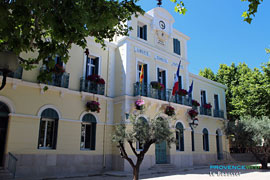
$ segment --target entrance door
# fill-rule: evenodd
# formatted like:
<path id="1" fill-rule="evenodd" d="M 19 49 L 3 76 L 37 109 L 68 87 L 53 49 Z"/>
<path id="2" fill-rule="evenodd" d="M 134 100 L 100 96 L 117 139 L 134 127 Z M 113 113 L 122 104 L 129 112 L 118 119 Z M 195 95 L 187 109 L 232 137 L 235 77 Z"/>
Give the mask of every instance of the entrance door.
<path id="1" fill-rule="evenodd" d="M 221 137 L 220 134 L 218 130 L 216 132 L 216 139 L 217 153 L 217 159 L 219 160 L 223 159 L 222 148 L 222 144 L 221 139 L 222 135 Z"/>
<path id="2" fill-rule="evenodd" d="M 4 154 L 5 150 L 6 136 L 7 132 L 8 118 L 9 110 L 8 108 L 4 103 L 0 102 L 0 166 L 3 166 L 4 164 Z"/>
<path id="3" fill-rule="evenodd" d="M 166 142 L 164 141 L 158 144 L 156 144 L 155 149 L 156 160 L 156 164 L 166 164 L 167 162 L 166 146 Z"/>

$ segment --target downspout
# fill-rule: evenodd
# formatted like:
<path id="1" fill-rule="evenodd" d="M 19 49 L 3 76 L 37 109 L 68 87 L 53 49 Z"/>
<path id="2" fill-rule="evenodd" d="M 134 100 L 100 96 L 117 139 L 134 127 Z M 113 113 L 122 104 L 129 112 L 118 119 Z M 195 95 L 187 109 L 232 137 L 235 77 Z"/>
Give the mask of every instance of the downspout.
<path id="1" fill-rule="evenodd" d="M 105 115 L 105 119 L 103 131 L 103 169 L 106 169 L 106 162 L 105 147 L 105 138 L 106 132 L 105 134 L 106 130 L 107 119 L 107 115 L 108 107 L 107 109 L 108 103 L 107 101 L 109 100 L 106 100 Z M 108 86 L 109 70 L 109 47 L 108 45 L 108 49 L 107 64 L 107 76 L 106 91 L 106 97 L 108 97 Z"/>

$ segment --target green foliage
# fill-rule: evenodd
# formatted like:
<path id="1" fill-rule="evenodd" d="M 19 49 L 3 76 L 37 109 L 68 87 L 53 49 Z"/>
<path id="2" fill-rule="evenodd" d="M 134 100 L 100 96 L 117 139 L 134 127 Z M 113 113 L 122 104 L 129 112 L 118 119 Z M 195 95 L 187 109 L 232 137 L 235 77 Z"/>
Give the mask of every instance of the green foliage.
<path id="1" fill-rule="evenodd" d="M 263 0 L 240 0 L 243 1 L 248 1 L 249 3 L 248 10 L 244 12 L 243 11 L 242 17 L 244 17 L 244 21 L 248 22 L 250 24 L 252 20 L 252 16 L 255 17 L 255 13 L 257 13 L 258 6 L 262 3 L 260 2 L 263 2 Z"/>
<path id="2" fill-rule="evenodd" d="M 128 35 L 129 28 L 126 23 L 131 18 L 132 14 L 143 13 L 143 10 L 135 4 L 138 0 L 127 0 L 123 1 L 107 0 L 79 0 L 75 1 L 71 0 L 60 1 L 50 0 L 44 0 L 40 1 L 32 0 L 17 1 L 11 0 L 5 0 L 0 2 L 0 49 L 13 52 L 18 55 L 22 52 L 38 52 L 38 57 L 24 60 L 21 63 L 25 69 L 29 70 L 41 61 L 45 65 L 50 67 L 55 56 L 58 54 L 65 63 L 70 59 L 68 54 L 72 44 L 85 48 L 86 46 L 86 37 L 91 36 L 95 37 L 96 42 L 100 43 L 104 48 L 105 44 L 104 39 L 112 40 L 115 35 Z M 37 78 L 43 83 L 46 78 L 44 73 Z M 49 56 L 53 58 L 48 59 Z"/>
<path id="3" fill-rule="evenodd" d="M 243 125 L 243 128 L 245 132 L 249 133 L 251 138 L 250 139 L 249 144 L 252 146 L 256 145 L 260 145 L 268 147 L 270 147 L 270 118 L 265 116 L 260 117 L 260 118 L 248 116 L 245 116 L 240 118 L 240 123 L 244 124 Z"/>
<path id="4" fill-rule="evenodd" d="M 169 147 L 172 142 L 174 142 L 173 132 L 171 132 L 169 125 L 167 120 L 162 118 L 151 119 L 150 122 L 146 122 L 146 120 L 142 118 L 140 118 L 136 115 L 132 114 L 134 115 L 130 115 L 129 120 L 130 118 L 130 123 L 126 124 L 122 124 L 117 126 L 115 132 L 112 137 L 113 142 L 117 142 L 115 143 L 129 141 L 133 143 L 139 142 L 143 144 L 150 143 L 148 142 L 155 143 L 159 143 L 165 140 L 167 143 Z M 127 127 L 130 126 L 130 128 Z"/>
<path id="5" fill-rule="evenodd" d="M 205 69 L 200 71 L 199 75 L 210 79 L 226 85 L 228 88 L 226 91 L 226 100 L 228 119 L 233 120 L 239 119 L 240 116 L 248 115 L 261 117 L 262 116 L 266 116 L 270 117 L 270 62 L 262 65 L 261 69 L 255 68 L 253 70 L 248 67 L 245 63 L 240 63 L 237 67 L 233 62 L 230 67 L 222 63 L 217 73 L 215 74 L 209 69 Z"/>

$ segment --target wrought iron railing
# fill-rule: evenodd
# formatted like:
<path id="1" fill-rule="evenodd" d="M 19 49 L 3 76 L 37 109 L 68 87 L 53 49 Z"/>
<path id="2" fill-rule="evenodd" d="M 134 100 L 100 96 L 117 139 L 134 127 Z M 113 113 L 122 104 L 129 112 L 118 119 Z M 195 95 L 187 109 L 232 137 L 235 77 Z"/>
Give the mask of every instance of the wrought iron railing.
<path id="1" fill-rule="evenodd" d="M 52 73 L 52 78 L 51 78 L 52 80 L 46 83 L 49 85 L 55 86 L 59 87 L 68 88 L 69 84 L 69 73 L 64 72 L 62 73 Z M 45 67 L 41 67 L 40 70 L 41 71 L 47 70 L 46 69 Z"/>
<path id="2" fill-rule="evenodd" d="M 68 88 L 69 84 L 69 73 L 60 73 L 62 74 L 53 73 L 52 76 L 52 81 L 48 82 L 48 85 L 50 85 L 59 87 Z"/>
<path id="3" fill-rule="evenodd" d="M 13 154 L 9 152 L 8 155 L 9 155 L 8 158 L 9 156 L 8 161 L 8 167 L 7 168 L 10 173 L 12 173 L 13 177 L 15 177 L 16 173 L 16 165 L 18 160 Z"/>
<path id="4" fill-rule="evenodd" d="M 224 111 L 222 110 L 218 110 L 214 109 L 213 112 L 214 117 L 224 118 Z"/>
<path id="5" fill-rule="evenodd" d="M 80 91 L 88 92 L 96 94 L 104 95 L 105 91 L 105 84 L 98 84 L 94 82 L 91 82 L 91 81 L 84 78 L 81 78 L 80 83 Z"/>
<path id="6" fill-rule="evenodd" d="M 160 90 L 152 88 L 152 86 L 147 84 L 141 84 L 137 82 L 138 83 L 134 83 L 134 96 L 138 96 L 139 95 L 152 98 L 161 100 L 165 101 L 169 101 L 172 102 L 189 106 L 191 106 L 192 100 L 190 97 L 186 96 L 181 96 L 176 94 L 175 96 L 172 96 L 172 90 L 170 89 L 166 89 Z"/>
<path id="7" fill-rule="evenodd" d="M 200 107 L 200 113 L 201 115 L 205 115 L 212 116 L 212 112 L 211 109 L 208 109 L 204 107 Z"/>
<path id="8" fill-rule="evenodd" d="M 20 65 L 15 72 L 11 72 L 7 74 L 9 75 L 6 76 L 13 78 L 20 79 L 22 79 L 22 75 L 23 69 Z M 0 73 L 1 77 L 3 74 L 1 71 Z"/>

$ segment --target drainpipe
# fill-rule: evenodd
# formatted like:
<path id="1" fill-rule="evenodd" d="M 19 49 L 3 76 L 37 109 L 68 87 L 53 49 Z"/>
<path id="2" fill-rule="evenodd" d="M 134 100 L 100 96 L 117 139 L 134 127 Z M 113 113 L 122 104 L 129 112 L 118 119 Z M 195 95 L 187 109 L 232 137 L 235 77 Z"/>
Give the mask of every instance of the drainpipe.
<path id="1" fill-rule="evenodd" d="M 106 100 L 105 115 L 105 120 L 103 130 L 103 169 L 107 168 L 106 167 L 106 162 L 105 147 L 105 141 L 106 130 L 107 116 L 108 107 L 107 109 L 108 102 L 107 101 L 109 100 Z M 108 45 L 108 49 L 107 64 L 107 80 L 106 87 L 107 85 L 106 90 L 106 97 L 108 97 L 108 86 L 109 70 L 109 47 Z"/>

